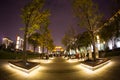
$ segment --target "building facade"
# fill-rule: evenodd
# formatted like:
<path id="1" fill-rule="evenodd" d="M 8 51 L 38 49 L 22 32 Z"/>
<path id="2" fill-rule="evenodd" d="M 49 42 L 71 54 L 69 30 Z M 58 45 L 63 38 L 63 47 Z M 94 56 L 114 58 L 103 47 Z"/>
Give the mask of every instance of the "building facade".
<path id="1" fill-rule="evenodd" d="M 16 45 L 16 49 L 19 50 L 23 50 L 23 46 L 24 40 L 19 36 L 17 36 Z"/>
<path id="2" fill-rule="evenodd" d="M 2 44 L 4 44 L 6 49 L 7 48 L 9 47 L 7 46 L 11 46 L 9 45 L 13 43 L 13 41 L 6 37 L 5 36 L 2 40 Z"/>

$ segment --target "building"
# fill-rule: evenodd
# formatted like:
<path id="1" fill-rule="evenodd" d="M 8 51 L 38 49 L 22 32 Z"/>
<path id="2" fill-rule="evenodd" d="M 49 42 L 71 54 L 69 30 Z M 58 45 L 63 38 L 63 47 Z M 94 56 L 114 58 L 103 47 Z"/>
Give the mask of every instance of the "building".
<path id="1" fill-rule="evenodd" d="M 112 39 L 108 41 L 108 46 L 111 51 L 113 48 L 120 48 L 120 37 L 116 38 L 114 36 Z M 120 10 L 119 9 L 117 13 L 114 14 L 109 20 L 109 23 L 111 23 L 112 21 L 114 21 L 114 17 L 119 15 L 118 14 L 120 14 Z M 120 24 L 120 23 L 119 23 Z M 120 25 L 119 26 L 120 26 Z"/>
<path id="2" fill-rule="evenodd" d="M 61 53 L 65 50 L 60 46 L 56 46 L 53 51 L 53 53 L 58 54 L 63 54 Z"/>
<path id="3" fill-rule="evenodd" d="M 16 49 L 19 50 L 23 50 L 23 44 L 24 40 L 19 36 L 17 36 L 16 45 Z"/>
<path id="4" fill-rule="evenodd" d="M 2 44 L 4 44 L 6 49 L 7 47 L 8 49 L 8 45 L 9 47 L 12 42 L 13 44 L 13 41 L 6 37 L 5 36 L 2 40 Z"/>

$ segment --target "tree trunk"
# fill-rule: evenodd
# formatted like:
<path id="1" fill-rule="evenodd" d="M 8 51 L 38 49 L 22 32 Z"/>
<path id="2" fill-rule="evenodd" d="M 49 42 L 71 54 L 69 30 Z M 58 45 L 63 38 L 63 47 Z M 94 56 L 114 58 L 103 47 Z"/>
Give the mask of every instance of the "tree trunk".
<path id="1" fill-rule="evenodd" d="M 48 47 L 47 49 L 47 55 L 48 53 Z"/>
<path id="2" fill-rule="evenodd" d="M 44 44 L 42 48 L 42 53 L 44 53 Z"/>
<path id="3" fill-rule="evenodd" d="M 42 47 L 42 59 L 44 56 L 44 44 Z"/>
<path id="4" fill-rule="evenodd" d="M 95 44 L 95 36 L 93 32 L 92 33 L 92 39 L 93 51 L 92 55 L 93 59 L 93 61 L 96 61 L 96 51 L 95 47 L 96 49 Z"/>
<path id="5" fill-rule="evenodd" d="M 34 48 L 34 54 L 35 52 L 36 46 L 32 47 Z"/>
<path id="6" fill-rule="evenodd" d="M 24 52 L 23 56 L 23 60 L 26 64 L 27 61 L 27 58 L 26 49 L 27 37 L 28 25 L 27 23 L 26 25 L 24 35 L 24 39 L 23 50 L 23 54 Z"/>
<path id="7" fill-rule="evenodd" d="M 92 46 L 93 44 L 93 54 L 92 52 L 93 61 L 97 60 L 96 59 L 96 55 L 95 46 L 95 42 L 93 42 Z"/>

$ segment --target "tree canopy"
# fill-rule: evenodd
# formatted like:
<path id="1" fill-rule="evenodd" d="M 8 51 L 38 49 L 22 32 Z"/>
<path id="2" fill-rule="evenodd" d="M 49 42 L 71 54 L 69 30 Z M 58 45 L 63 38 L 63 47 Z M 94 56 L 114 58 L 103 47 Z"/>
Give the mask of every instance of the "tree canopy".
<path id="1" fill-rule="evenodd" d="M 80 27 L 84 27 L 88 32 L 90 35 L 91 41 L 92 39 L 93 51 L 93 60 L 97 59 L 96 58 L 95 47 L 95 43 L 96 39 L 95 38 L 97 33 L 101 28 L 101 24 L 102 16 L 100 12 L 98 10 L 97 4 L 96 4 L 91 0 L 73 0 L 73 9 L 75 14 L 78 19 L 78 25 L 79 23 Z"/>
<path id="2" fill-rule="evenodd" d="M 39 29 L 40 29 L 41 25 L 45 25 L 49 22 L 49 18 L 50 14 L 49 11 L 44 9 L 44 6 L 45 0 L 32 0 L 22 8 L 22 11 L 21 16 L 23 21 L 25 25 L 24 29 L 23 27 L 24 33 L 24 42 L 23 51 L 26 52 L 26 42 L 28 37 L 34 33 Z M 25 52 L 24 59 L 26 62 L 26 54 Z"/>
<path id="3" fill-rule="evenodd" d="M 35 33 L 31 35 L 28 37 L 28 43 L 32 45 L 34 47 L 34 51 L 35 53 L 35 49 L 38 45 L 39 46 L 41 38 L 41 35 L 39 33 Z"/>
<path id="4" fill-rule="evenodd" d="M 74 49 L 75 45 L 74 47 L 76 33 L 74 28 L 72 27 L 70 27 L 63 37 L 62 40 L 62 44 L 67 48 L 65 49 L 69 51 L 70 49 Z"/>

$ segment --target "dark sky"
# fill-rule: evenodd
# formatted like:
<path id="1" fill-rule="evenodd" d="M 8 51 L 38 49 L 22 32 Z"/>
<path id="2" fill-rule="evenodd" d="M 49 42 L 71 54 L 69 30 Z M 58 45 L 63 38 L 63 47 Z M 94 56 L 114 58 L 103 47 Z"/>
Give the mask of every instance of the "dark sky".
<path id="1" fill-rule="evenodd" d="M 74 16 L 72 11 L 72 7 L 70 3 L 70 0 L 47 0 L 46 4 L 45 6 L 49 8 L 51 11 L 51 15 L 50 19 L 51 23 L 49 26 L 50 31 L 51 30 L 55 45 L 61 45 L 61 40 L 65 32 L 67 31 L 68 27 L 72 26 L 76 28 L 78 30 L 76 31 L 82 32 L 83 30 L 78 27 L 77 28 L 76 20 Z M 30 1 L 31 0 L 0 0 L 0 38 L 4 37 L 8 37 L 13 40 L 15 41 L 17 35 L 21 35 L 19 36 L 23 37 L 23 32 L 21 31 L 20 30 L 21 27 L 24 27 L 24 25 L 20 16 L 21 12 L 21 8 L 23 8 L 23 7 L 26 3 Z M 99 7 L 101 12 L 104 13 L 106 18 L 110 17 L 110 11 L 109 13 L 110 9 L 109 11 L 110 6 L 109 6 L 111 2 L 109 1 L 111 0 L 93 0 L 98 3 Z"/>

